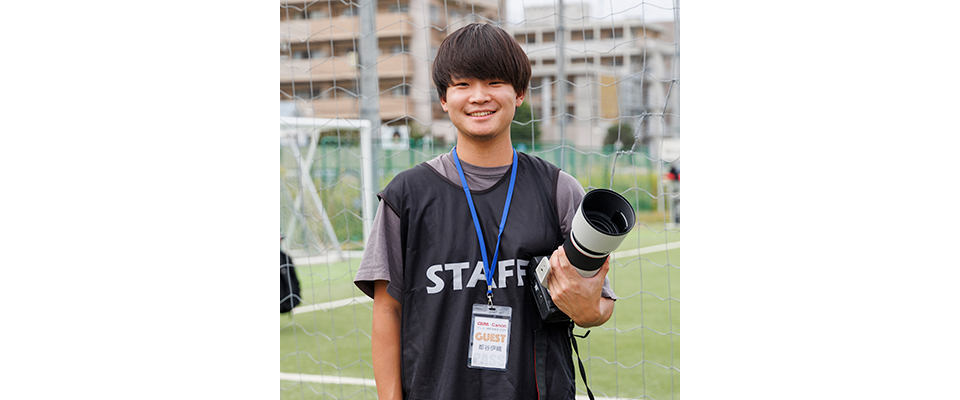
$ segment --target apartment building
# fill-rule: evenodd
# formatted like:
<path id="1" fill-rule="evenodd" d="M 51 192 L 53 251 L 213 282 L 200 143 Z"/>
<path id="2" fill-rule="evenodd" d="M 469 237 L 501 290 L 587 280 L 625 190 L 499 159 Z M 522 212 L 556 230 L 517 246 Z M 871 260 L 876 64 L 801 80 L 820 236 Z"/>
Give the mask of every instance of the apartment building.
<path id="1" fill-rule="evenodd" d="M 552 5 L 525 8 L 522 22 L 515 24 L 504 22 L 505 0 L 394 0 L 378 2 L 376 15 L 378 98 L 381 122 L 388 125 L 409 125 L 415 131 L 452 142 L 456 137 L 454 128 L 440 106 L 431 77 L 431 66 L 440 42 L 451 32 L 471 22 L 496 22 L 513 35 L 527 52 L 532 64 L 533 75 L 527 97 L 541 131 L 540 143 L 566 143 L 585 149 L 600 148 L 608 127 L 623 120 L 640 130 L 641 141 L 653 137 L 678 135 L 678 89 L 670 86 L 678 71 L 674 58 L 677 48 L 672 24 L 653 23 L 637 18 L 590 18 L 588 4 L 567 4 L 563 12 L 564 30 L 557 30 L 557 9 Z M 280 2 L 280 88 L 281 114 L 325 118 L 360 118 L 360 77 L 357 52 L 361 34 L 358 3 L 326 0 L 299 2 L 285 0 Z M 559 31 L 563 36 L 563 77 L 558 57 Z M 561 83 L 566 93 L 562 106 L 559 96 Z"/>
<path id="2" fill-rule="evenodd" d="M 430 74 L 432 63 L 440 43 L 449 33 L 470 22 L 499 21 L 504 0 L 475 0 L 461 1 L 427 0 L 392 0 L 378 2 L 375 25 L 378 47 L 376 70 L 378 75 L 380 117 L 383 124 L 392 125 L 409 124 L 417 129 L 453 139 L 455 135 L 439 104 Z M 280 1 L 280 88 L 281 114 L 325 118 L 360 118 L 360 71 L 357 65 L 357 53 L 361 32 L 358 3 L 322 0 L 308 2 Z"/>
<path id="3" fill-rule="evenodd" d="M 531 91 L 528 96 L 536 118 L 541 120 L 541 142 L 561 142 L 560 121 L 564 123 L 563 142 L 585 149 L 601 146 L 608 127 L 622 119 L 640 130 L 640 140 L 646 144 L 652 136 L 679 136 L 678 101 L 678 87 L 671 88 L 671 82 L 678 74 L 674 58 L 676 51 L 673 24 L 649 22 L 639 18 L 590 18 L 588 4 L 572 4 L 564 7 L 562 30 L 558 30 L 556 6 L 526 7 L 523 22 L 505 27 L 526 50 L 532 65 Z M 563 77 L 559 73 L 558 50 L 561 38 L 563 43 Z M 566 96 L 561 110 L 560 85 L 565 85 Z"/>

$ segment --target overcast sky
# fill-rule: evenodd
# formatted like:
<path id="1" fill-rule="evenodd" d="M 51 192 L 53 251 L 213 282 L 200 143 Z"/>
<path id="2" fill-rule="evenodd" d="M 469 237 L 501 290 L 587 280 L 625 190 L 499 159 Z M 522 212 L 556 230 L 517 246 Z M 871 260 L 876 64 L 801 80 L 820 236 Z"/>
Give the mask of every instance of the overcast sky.
<path id="1" fill-rule="evenodd" d="M 631 0 L 582 0 L 590 6 L 587 15 L 594 17 L 606 17 L 615 13 L 619 16 L 628 17 L 638 17 L 646 13 L 645 17 L 649 22 L 669 20 L 674 20 L 674 0 L 647 0 L 643 1 Z M 524 7 L 548 5 L 556 5 L 557 0 L 506 0 L 508 20 L 515 23 L 523 19 L 522 11 Z M 577 0 L 564 0 L 564 6 L 581 3 Z"/>

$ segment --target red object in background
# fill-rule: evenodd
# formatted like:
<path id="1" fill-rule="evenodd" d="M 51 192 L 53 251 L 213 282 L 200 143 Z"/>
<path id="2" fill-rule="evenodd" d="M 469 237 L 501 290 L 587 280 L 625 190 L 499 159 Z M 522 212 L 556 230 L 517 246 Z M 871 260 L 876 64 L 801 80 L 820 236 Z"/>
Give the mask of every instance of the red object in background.
<path id="1" fill-rule="evenodd" d="M 671 180 L 677 180 L 675 174 L 671 172 L 672 173 L 669 173 L 665 174 L 665 178 Z"/>

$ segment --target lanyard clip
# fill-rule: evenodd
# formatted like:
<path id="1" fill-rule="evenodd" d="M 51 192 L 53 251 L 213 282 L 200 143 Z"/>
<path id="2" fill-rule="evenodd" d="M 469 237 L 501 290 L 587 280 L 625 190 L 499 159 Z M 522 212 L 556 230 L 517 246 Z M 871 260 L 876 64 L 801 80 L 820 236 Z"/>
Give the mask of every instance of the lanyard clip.
<path id="1" fill-rule="evenodd" d="M 492 293 L 490 292 L 487 293 L 488 303 L 488 307 L 493 308 L 492 297 Z"/>

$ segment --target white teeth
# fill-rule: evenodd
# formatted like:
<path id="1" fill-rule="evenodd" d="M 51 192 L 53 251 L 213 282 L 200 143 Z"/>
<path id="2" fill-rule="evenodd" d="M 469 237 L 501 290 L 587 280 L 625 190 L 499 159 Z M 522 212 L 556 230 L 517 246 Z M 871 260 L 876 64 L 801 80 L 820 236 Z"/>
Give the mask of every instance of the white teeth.
<path id="1" fill-rule="evenodd" d="M 494 112 L 487 111 L 485 112 L 481 112 L 477 113 L 469 114 L 468 115 L 476 117 L 480 117 L 488 115 L 493 113 Z"/>

